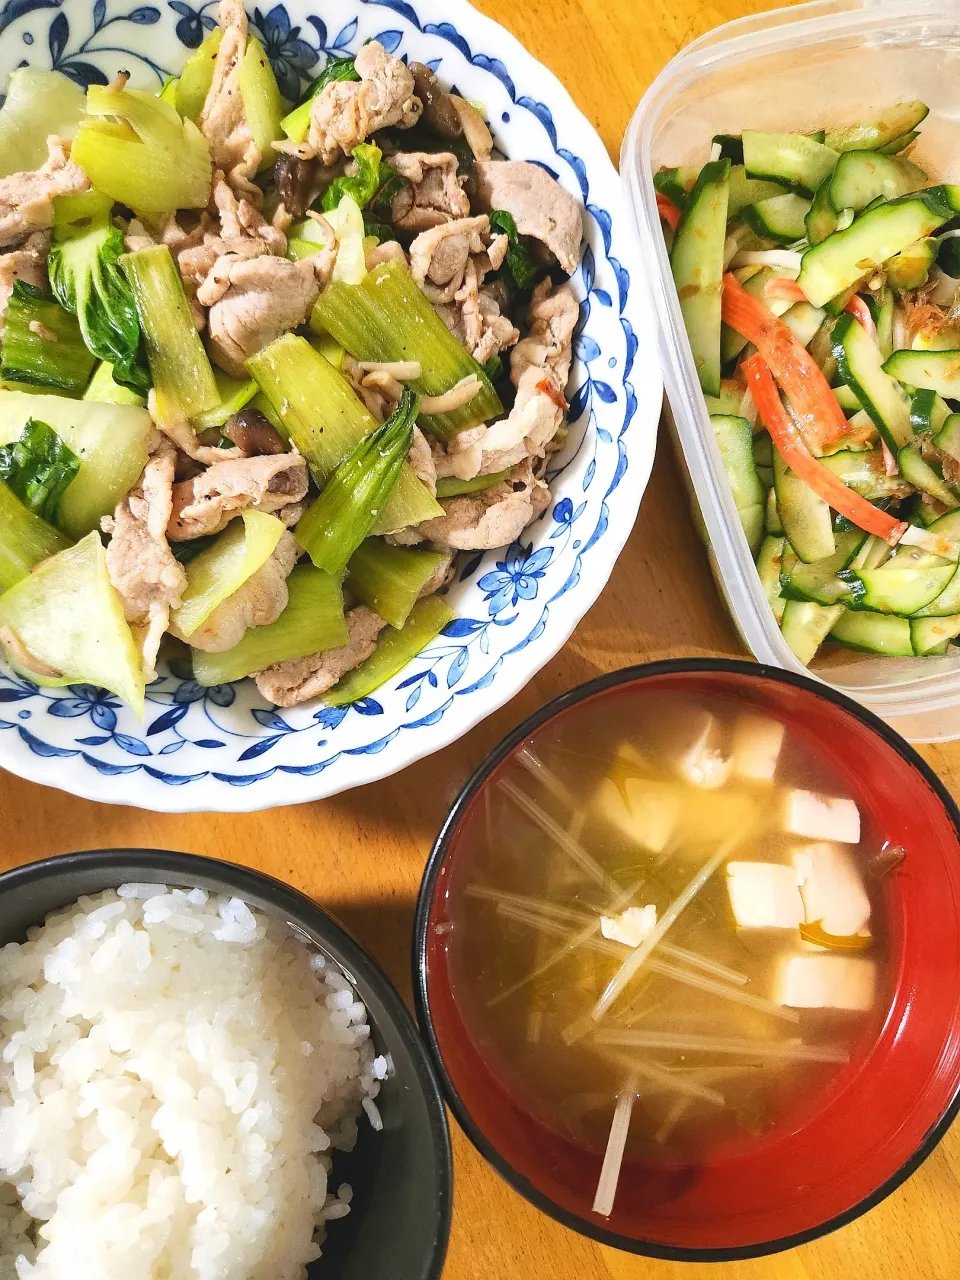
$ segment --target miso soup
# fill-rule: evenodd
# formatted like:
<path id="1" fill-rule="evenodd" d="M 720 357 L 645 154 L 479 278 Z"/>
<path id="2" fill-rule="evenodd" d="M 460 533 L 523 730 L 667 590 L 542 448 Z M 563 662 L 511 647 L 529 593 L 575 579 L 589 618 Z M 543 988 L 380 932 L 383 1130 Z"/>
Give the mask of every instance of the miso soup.
<path id="1" fill-rule="evenodd" d="M 451 892 L 448 954 L 454 995 L 473 1039 L 525 1109 L 573 1143 L 606 1158 L 594 1210 L 610 1214 L 622 1159 L 694 1164 L 803 1124 L 837 1087 L 848 1063 L 870 1046 L 889 1001 L 881 878 L 904 856 L 868 826 L 850 789 L 803 734 L 734 697 L 661 690 L 580 710 L 575 737 L 564 731 L 562 717 L 515 754 L 486 790 L 468 869 Z"/>

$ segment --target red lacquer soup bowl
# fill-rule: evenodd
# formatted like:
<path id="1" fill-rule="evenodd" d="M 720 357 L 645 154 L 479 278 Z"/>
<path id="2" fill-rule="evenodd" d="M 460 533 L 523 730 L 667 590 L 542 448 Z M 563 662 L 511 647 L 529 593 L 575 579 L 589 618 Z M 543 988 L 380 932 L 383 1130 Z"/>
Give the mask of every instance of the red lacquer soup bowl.
<path id="1" fill-rule="evenodd" d="M 563 1223 L 607 1244 L 647 1255 L 684 1260 L 719 1260 L 762 1255 L 797 1245 L 843 1225 L 879 1202 L 915 1170 L 942 1137 L 960 1106 L 960 812 L 943 785 L 914 750 L 882 721 L 828 686 L 775 669 L 738 661 L 690 660 L 635 667 L 600 678 L 555 700 L 518 728 L 485 761 L 456 802 L 432 852 L 419 898 L 414 945 L 414 982 L 419 1018 L 457 1119 L 480 1151 L 521 1194 Z M 801 1123 L 780 1123 L 763 1141 L 719 1150 L 696 1163 L 628 1157 L 622 1168 L 613 1212 L 604 1218 L 591 1211 L 604 1153 L 582 1147 L 546 1123 L 477 1040 L 457 968 L 457 916 L 477 851 L 485 837 L 485 803 L 489 788 L 509 771 L 515 752 L 557 733 L 595 735 L 605 706 L 622 713 L 626 700 L 672 691 L 729 699 L 785 721 L 792 735 L 817 751 L 830 775 L 858 802 L 867 828 L 908 851 L 903 863 L 880 881 L 888 945 L 884 1014 Z"/>

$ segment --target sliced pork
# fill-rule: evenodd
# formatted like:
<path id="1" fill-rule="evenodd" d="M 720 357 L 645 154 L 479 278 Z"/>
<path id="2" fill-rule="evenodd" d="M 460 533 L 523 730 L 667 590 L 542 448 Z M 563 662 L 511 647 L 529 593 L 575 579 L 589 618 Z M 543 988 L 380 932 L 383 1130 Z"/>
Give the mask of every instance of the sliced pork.
<path id="1" fill-rule="evenodd" d="M 168 537 L 172 540 L 186 540 L 217 533 L 244 510 L 253 509 L 283 515 L 284 509 L 300 502 L 306 496 L 309 480 L 306 462 L 299 453 L 283 453 L 251 457 L 214 464 L 191 479 L 182 481 L 174 487 L 171 513 L 168 525 Z"/>
<path id="2" fill-rule="evenodd" d="M 0 247 L 14 245 L 39 229 L 49 228 L 52 222 L 54 197 L 79 194 L 89 189 L 89 182 L 84 172 L 69 157 L 69 143 L 53 135 L 48 140 L 48 160 L 38 170 L 14 173 L 0 179 Z"/>
<path id="3" fill-rule="evenodd" d="M 238 644 L 248 628 L 272 623 L 280 616 L 288 602 L 287 579 L 302 552 L 291 533 L 284 532 L 270 557 L 238 590 L 219 605 L 199 628 L 188 637 L 180 635 L 191 647 L 210 652 L 224 652 Z M 180 634 L 174 626 L 172 634 Z"/>
<path id="4" fill-rule="evenodd" d="M 261 694 L 277 706 L 293 706 L 323 694 L 333 687 L 341 677 L 357 667 L 373 653 L 380 633 L 387 624 L 375 613 L 364 606 L 359 606 L 346 613 L 349 641 L 344 647 L 274 664 L 257 673 L 254 678 Z"/>
<path id="5" fill-rule="evenodd" d="M 359 82 L 334 82 L 327 85 L 314 101 L 305 147 L 301 148 L 301 154 L 318 155 L 324 165 L 331 165 L 377 130 L 390 127 L 408 128 L 418 121 L 423 105 L 416 95 L 413 75 L 401 60 L 392 56 L 375 40 L 361 47 L 355 59 L 355 68 L 361 78 Z"/>
<path id="6" fill-rule="evenodd" d="M 581 206 L 554 178 L 538 165 L 521 161 L 486 160 L 476 163 L 477 198 L 481 207 L 490 210 L 504 210 L 512 216 L 519 233 L 533 238 L 546 245 L 566 272 L 571 275 L 577 267 L 582 236 Z"/>
<path id="7" fill-rule="evenodd" d="M 390 155 L 390 163 L 407 181 L 407 185 L 393 197 L 391 214 L 394 225 L 401 230 L 417 233 L 453 220 L 469 217 L 471 206 L 458 177 L 458 160 L 452 153 L 398 152 Z"/>

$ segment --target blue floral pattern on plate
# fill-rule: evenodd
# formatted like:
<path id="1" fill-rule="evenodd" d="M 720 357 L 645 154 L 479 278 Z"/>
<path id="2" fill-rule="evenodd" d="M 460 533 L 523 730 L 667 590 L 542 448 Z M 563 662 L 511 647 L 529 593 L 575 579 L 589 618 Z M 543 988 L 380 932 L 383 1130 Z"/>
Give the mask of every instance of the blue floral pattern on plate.
<path id="1" fill-rule="evenodd" d="M 581 198 L 586 209 L 584 251 L 574 284 L 581 302 L 575 347 L 568 442 L 550 473 L 554 504 L 517 544 L 500 551 L 463 555 L 450 598 L 458 616 L 426 651 L 377 695 L 342 709 L 311 705 L 282 712 L 265 705 L 250 682 L 207 689 L 167 672 L 149 687 L 143 725 L 111 695 L 83 684 L 64 689 L 39 688 L 0 664 L 0 763 L 16 772 L 90 797 L 160 809 L 250 809 L 317 798 L 390 773 L 452 740 L 514 694 L 559 647 L 600 590 L 629 531 L 650 468 L 661 392 L 652 317 L 638 273 L 622 212 L 618 180 L 596 137 L 557 82 L 503 30 L 464 4 L 439 6 L 438 0 L 356 0 L 348 7 L 302 2 L 253 9 L 250 23 L 265 46 L 285 96 L 295 98 L 330 56 L 343 56 L 373 37 L 398 56 L 422 59 L 469 97 L 484 101 L 498 145 L 510 157 L 538 162 Z M 162 82 L 215 25 L 215 1 L 165 0 L 160 7 L 105 0 L 5 0 L 0 10 L 0 71 L 29 61 L 58 68 L 81 85 L 105 82 L 122 67 L 144 84 Z"/>

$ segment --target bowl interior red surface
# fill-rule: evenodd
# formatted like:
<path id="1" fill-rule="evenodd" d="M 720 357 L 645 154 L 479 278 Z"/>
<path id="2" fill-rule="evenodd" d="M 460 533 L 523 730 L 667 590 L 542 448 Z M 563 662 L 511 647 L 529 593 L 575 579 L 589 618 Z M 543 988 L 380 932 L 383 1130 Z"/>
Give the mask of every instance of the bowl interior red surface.
<path id="1" fill-rule="evenodd" d="M 442 927 L 456 914 L 459 891 L 470 877 L 473 855 L 484 838 L 484 793 L 511 764 L 508 752 L 466 802 L 448 832 L 427 903 L 420 958 L 428 1024 L 460 1121 L 520 1190 L 576 1227 L 654 1251 L 764 1251 L 773 1242 L 785 1245 L 867 1208 L 921 1158 L 960 1091 L 960 848 L 954 817 L 923 773 L 902 752 L 910 752 L 890 731 L 887 739 L 849 710 L 808 687 L 769 678 L 744 665 L 739 669 L 665 671 L 602 689 L 560 711 L 523 740 L 529 744 L 561 728 L 579 730 L 578 720 L 596 720 L 598 702 L 675 689 L 723 693 L 780 717 L 816 747 L 859 804 L 867 826 L 908 851 L 904 864 L 883 879 L 889 943 L 889 1007 L 877 1037 L 862 1046 L 814 1109 L 792 1125 L 788 1119 L 765 1141 L 696 1164 L 625 1162 L 610 1219 L 591 1212 L 602 1159 L 562 1137 L 527 1110 L 478 1045 L 451 989 L 450 960 L 456 932 Z"/>

